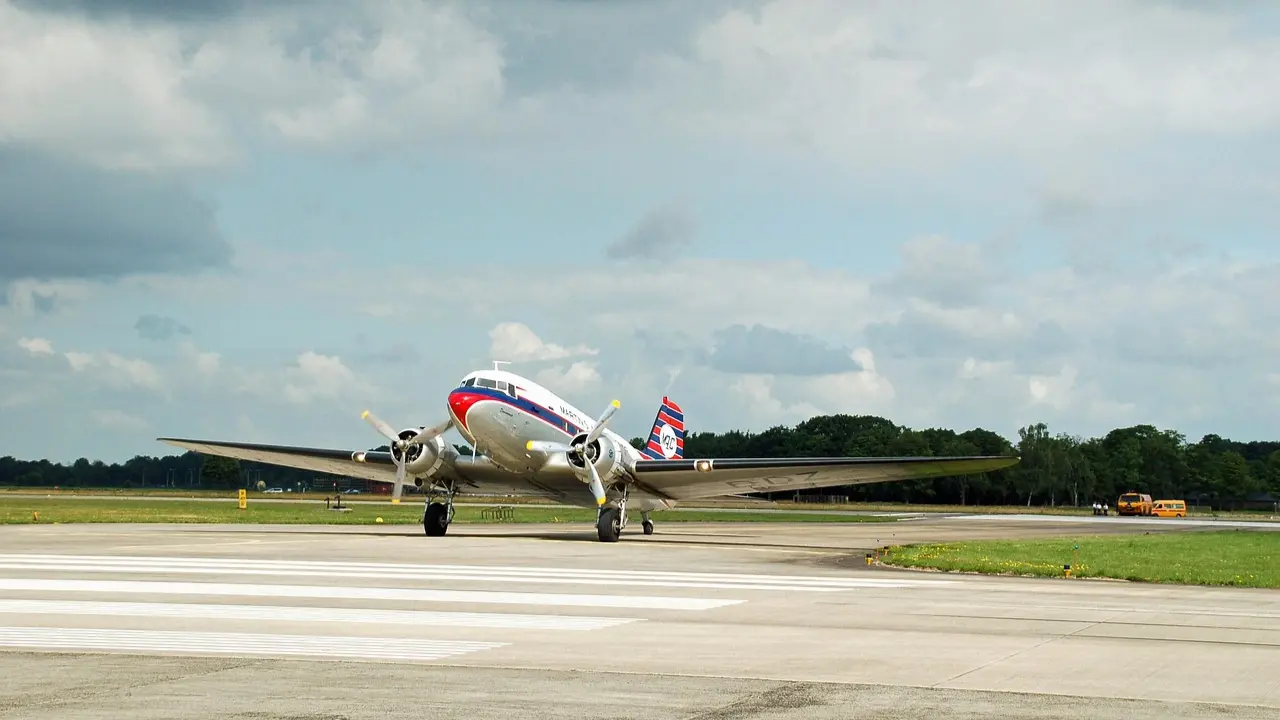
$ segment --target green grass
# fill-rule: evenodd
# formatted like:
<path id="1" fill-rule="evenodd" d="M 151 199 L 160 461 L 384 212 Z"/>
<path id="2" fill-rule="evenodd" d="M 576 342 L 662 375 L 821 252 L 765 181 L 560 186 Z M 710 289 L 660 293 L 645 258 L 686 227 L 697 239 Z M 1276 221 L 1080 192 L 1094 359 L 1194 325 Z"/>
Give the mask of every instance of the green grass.
<path id="1" fill-rule="evenodd" d="M 1064 564 L 1072 564 L 1072 576 L 1105 578 L 1154 583 L 1280 588 L 1280 532 L 1266 531 L 1222 530 L 1123 536 L 1098 536 L 1010 541 L 983 541 L 899 546 L 889 548 L 881 561 L 888 565 L 949 571 L 1053 577 L 1064 577 Z"/>
<path id="2" fill-rule="evenodd" d="M 388 524 L 416 524 L 421 522 L 422 501 L 406 501 L 396 505 L 351 505 L 351 511 L 340 512 L 327 509 L 323 501 L 315 503 L 274 503 L 256 502 L 251 497 L 245 510 L 240 510 L 234 499 L 223 502 L 172 500 L 121 500 L 109 503 L 84 502 L 75 498 L 11 498 L 0 498 L 0 524 L 101 523 L 228 523 L 251 524 L 330 524 L 359 525 L 376 523 L 379 516 Z M 808 514 L 777 512 L 702 512 L 694 511 L 655 513 L 655 520 L 666 522 L 894 522 L 893 518 L 869 516 Z M 507 522 L 524 523 L 594 523 L 595 511 L 570 507 L 554 508 L 522 507 L 515 505 Z M 484 507 L 457 504 L 454 523 L 488 523 L 497 521 L 486 516 Z"/>

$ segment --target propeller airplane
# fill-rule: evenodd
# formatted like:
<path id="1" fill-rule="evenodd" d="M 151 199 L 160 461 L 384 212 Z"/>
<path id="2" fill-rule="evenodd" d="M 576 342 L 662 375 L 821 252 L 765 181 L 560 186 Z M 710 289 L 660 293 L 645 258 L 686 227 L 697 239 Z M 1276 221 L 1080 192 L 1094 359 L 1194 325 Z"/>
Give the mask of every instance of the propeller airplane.
<path id="1" fill-rule="evenodd" d="M 411 484 L 425 493 L 423 523 L 426 536 L 443 536 L 453 518 L 455 496 L 519 494 L 597 510 L 598 540 L 616 543 L 626 525 L 628 507 L 641 511 L 644 535 L 655 531 L 649 514 L 687 501 L 759 492 L 774 492 L 981 473 L 1015 465 L 1017 456 L 927 457 L 684 458 L 685 423 L 681 407 L 664 396 L 644 447 L 638 450 L 607 426 L 621 405 L 614 399 L 598 418 L 592 419 L 544 387 L 515 373 L 494 369 L 469 372 L 447 397 L 447 419 L 435 425 L 397 430 L 366 410 L 361 417 L 388 441 L 387 451 L 332 449 L 159 437 L 160 442 L 206 454 L 390 483 L 393 502 L 399 502 L 404 486 Z M 442 435 L 454 427 L 474 449 L 466 459 Z"/>

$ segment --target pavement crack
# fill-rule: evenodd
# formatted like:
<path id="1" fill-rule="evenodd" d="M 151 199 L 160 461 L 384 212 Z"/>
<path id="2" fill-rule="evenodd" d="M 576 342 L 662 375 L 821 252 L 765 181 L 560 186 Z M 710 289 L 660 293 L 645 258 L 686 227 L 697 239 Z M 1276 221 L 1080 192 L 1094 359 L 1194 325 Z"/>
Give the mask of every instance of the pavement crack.
<path id="1" fill-rule="evenodd" d="M 702 711 L 694 715 L 688 716 L 685 720 L 746 720 L 760 717 L 763 713 L 780 710 L 797 710 L 826 705 L 826 701 L 820 695 L 825 686 L 816 683 L 800 682 L 785 682 L 758 693 L 754 693 L 719 708 Z"/>

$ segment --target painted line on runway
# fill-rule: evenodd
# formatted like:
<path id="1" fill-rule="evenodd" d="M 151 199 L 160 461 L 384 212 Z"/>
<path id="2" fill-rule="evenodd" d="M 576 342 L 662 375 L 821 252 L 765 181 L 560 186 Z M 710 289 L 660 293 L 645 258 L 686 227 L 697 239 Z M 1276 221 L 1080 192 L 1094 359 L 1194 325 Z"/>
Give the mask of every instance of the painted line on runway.
<path id="1" fill-rule="evenodd" d="M 86 615 L 132 617 L 204 618 L 208 619 L 354 623 L 453 627 L 584 631 L 602 629 L 640 621 L 640 618 L 421 611 L 411 610 L 385 610 L 305 606 L 225 605 L 182 603 L 99 602 L 93 601 L 0 599 L 0 613 L 21 614 Z"/>
<path id="2" fill-rule="evenodd" d="M 309 598 L 395 600 L 425 602 L 554 606 L 603 607 L 635 609 L 688 610 L 706 610 L 747 602 L 740 599 L 722 599 L 654 596 L 627 596 L 420 589 L 416 588 L 354 587 L 148 581 L 0 578 L 0 590 L 21 591 L 116 593 L 131 593 L 149 595 L 200 595 L 266 597 L 305 597 Z"/>
<path id="3" fill-rule="evenodd" d="M 313 656 L 330 659 L 345 659 L 432 661 L 505 646 L 509 643 L 388 638 L 139 630 L 111 629 L 81 629 L 38 627 L 0 627 L 0 647 L 51 650 L 94 650 L 201 655 L 263 656 Z"/>
<path id="4" fill-rule="evenodd" d="M 0 555 L 0 569 L 18 569 L 78 572 L 212 574 L 438 581 L 445 580 L 504 583 L 555 584 L 811 592 L 836 592 L 850 589 L 920 587 L 956 585 L 958 580 L 860 577 L 850 578 L 810 576 L 725 574 L 525 567 L 474 566 L 331 562 L 243 560 L 231 558 L 25 555 Z"/>

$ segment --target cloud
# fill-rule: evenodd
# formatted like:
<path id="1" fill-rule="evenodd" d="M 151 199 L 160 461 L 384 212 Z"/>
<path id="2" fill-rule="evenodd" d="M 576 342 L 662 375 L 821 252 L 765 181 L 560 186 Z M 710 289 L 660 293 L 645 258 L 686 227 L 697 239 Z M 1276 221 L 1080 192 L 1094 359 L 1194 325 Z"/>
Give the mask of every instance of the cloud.
<path id="1" fill-rule="evenodd" d="M 732 10 L 697 30 L 688 53 L 668 53 L 650 64 L 651 104 L 665 107 L 652 124 L 737 142 L 812 148 L 843 164 L 879 168 L 890 160 L 922 170 L 948 160 L 969 160 L 989 155 L 1041 161 L 1045 172 L 1080 159 L 1071 150 L 1089 148 L 1088 157 L 1100 159 L 1099 148 L 1122 148 L 1131 140 L 1147 146 L 1163 132 L 1214 136 L 1273 130 L 1280 121 L 1280 100 L 1264 90 L 1280 68 L 1280 45 L 1272 35 L 1248 32 L 1246 16 L 1144 2 L 1085 2 L 1013 7 L 991 0 L 960 5 L 944 2 L 917 4 L 850 5 L 842 0 L 775 0 L 752 10 Z"/>
<path id="2" fill-rule="evenodd" d="M 637 224 L 624 235 L 611 243 L 605 249 L 605 256 L 611 259 L 634 259 L 638 258 L 666 260 L 691 245 L 695 227 L 692 211 L 684 203 L 674 203 L 655 208 L 647 213 Z"/>
<path id="3" fill-rule="evenodd" d="M 367 390 L 367 384 L 361 379 L 336 356 L 326 356 L 310 350 L 297 355 L 296 366 L 287 370 L 285 383 L 282 389 L 283 397 L 290 402 L 298 404 L 306 404 L 319 400 L 335 401 L 347 396 L 354 391 Z"/>
<path id="4" fill-rule="evenodd" d="M 151 314 L 147 314 L 139 317 L 133 328 L 138 332 L 139 337 L 150 340 L 167 340 L 177 334 L 190 335 L 192 329 L 173 318 Z"/>
<path id="5" fill-rule="evenodd" d="M 63 354 L 73 372 L 85 376 L 91 384 L 104 384 L 115 388 L 140 389 L 162 392 L 166 391 L 166 384 L 160 371 L 156 366 L 144 360 L 124 357 L 110 351 L 100 351 L 93 353 L 71 351 Z"/>
<path id="6" fill-rule="evenodd" d="M 584 361 L 576 361 L 566 367 L 560 366 L 539 370 L 534 378 L 537 382 L 545 387 L 552 388 L 557 394 L 576 395 L 580 396 L 588 391 L 597 389 L 602 384 L 602 379 L 597 369 L 597 364 Z"/>
<path id="7" fill-rule="evenodd" d="M 481 132 L 504 96 L 501 40 L 473 21 L 456 5 L 397 0 L 335 5 L 299 1 L 245 4 L 225 1 L 193 10 L 197 4 L 67 2 L 0 4 L 0 137 L 108 169 L 211 169 L 236 165 L 244 159 L 248 141 L 263 140 L 342 150 L 414 146 L 429 133 Z"/>
<path id="8" fill-rule="evenodd" d="M 51 355 L 54 353 L 52 344 L 49 340 L 42 338 L 29 338 L 23 337 L 16 342 L 18 346 L 32 355 Z"/>
<path id="9" fill-rule="evenodd" d="M 748 374 L 823 375 L 852 371 L 859 368 L 850 350 L 834 348 L 813 337 L 779 330 L 759 325 L 748 327 L 738 324 L 715 332 L 715 348 L 708 361 L 711 367 L 723 372 Z"/>
<path id="10" fill-rule="evenodd" d="M 232 253 L 216 222 L 211 208 L 170 177 L 93 169 L 39 153 L 0 145 L 0 284 L 17 279 L 108 278 L 147 272 L 182 272 L 227 266 Z M 34 292 L 31 299 L 37 309 L 51 311 L 54 297 Z"/>
<path id="11" fill-rule="evenodd" d="M 599 350 L 582 345 L 567 347 L 545 342 L 526 325 L 516 322 L 503 322 L 494 327 L 490 332 L 491 344 L 490 353 L 493 359 L 514 362 L 538 362 L 563 359 L 577 356 L 598 354 Z"/>

